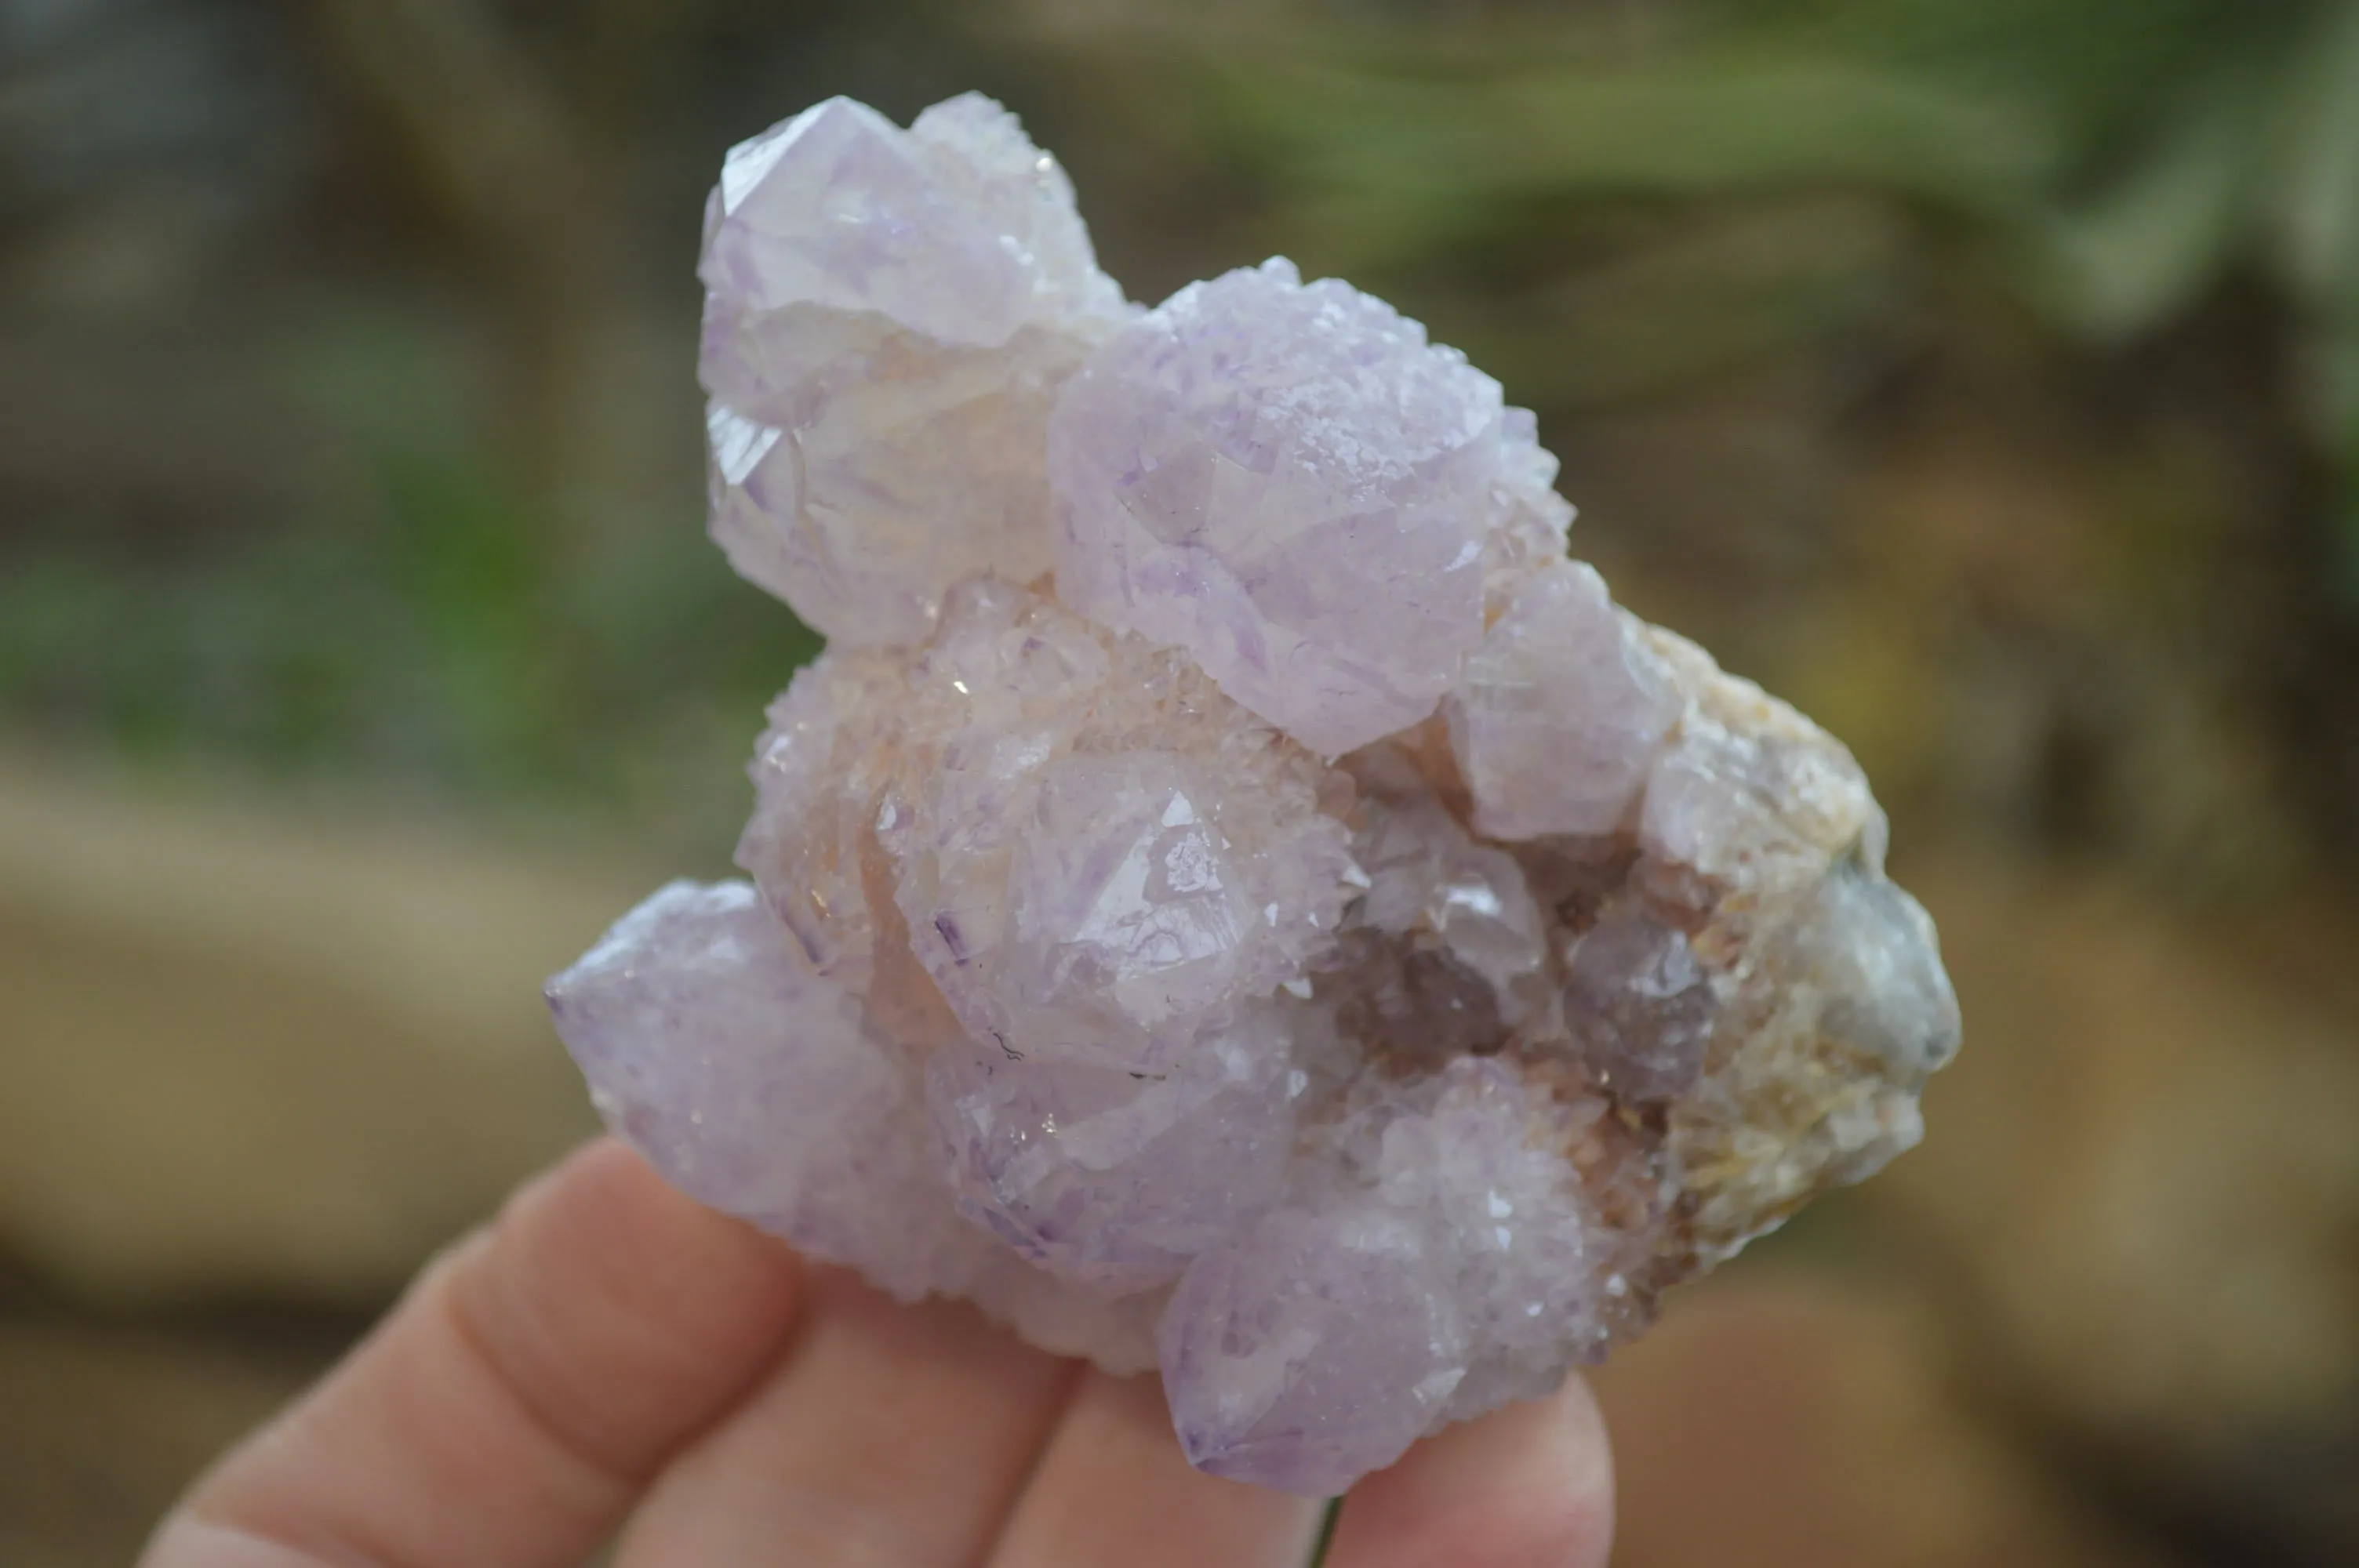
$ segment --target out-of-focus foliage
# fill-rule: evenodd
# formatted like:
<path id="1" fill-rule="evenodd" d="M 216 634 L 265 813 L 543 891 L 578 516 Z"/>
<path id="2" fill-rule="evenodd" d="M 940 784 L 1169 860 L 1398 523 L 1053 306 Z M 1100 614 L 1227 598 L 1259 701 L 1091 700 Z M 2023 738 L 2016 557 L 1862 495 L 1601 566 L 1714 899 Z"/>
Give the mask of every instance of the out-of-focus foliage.
<path id="1" fill-rule="evenodd" d="M 146 764 L 246 767 L 494 804 L 549 802 L 627 811 L 646 829 L 722 847 L 740 794 L 735 766 L 759 707 L 817 644 L 788 613 L 732 579 L 699 527 L 686 263 L 693 244 L 693 191 L 664 246 L 668 290 L 633 276 L 640 253 L 616 242 L 640 196 L 627 172 L 593 161 L 592 119 L 540 102 L 529 56 L 506 77 L 496 18 L 468 5 L 322 6 L 311 16 L 248 0 L 0 1 L 0 705 L 15 737 L 99 748 Z"/>
<path id="2" fill-rule="evenodd" d="M 2102 344 L 2134 341 L 2171 325 L 2240 271 L 2279 291 L 2298 323 L 2299 394 L 2320 448 L 2348 472 L 2359 470 L 2359 3 L 2330 0 L 1769 0 L 1704 6 L 1490 6 L 1489 27 L 1462 27 L 1473 6 L 1267 5 L 1225 10 L 1221 29 L 1149 4 L 1040 7 L 1057 32 L 1082 47 L 1125 46 L 1191 74 L 1226 156 L 1304 195 L 1288 212 L 1289 237 L 1323 268 L 1366 279 L 1457 272 L 1484 281 L 1478 356 L 1535 401 L 1613 399 L 1714 372 L 1773 341 L 1873 307 L 1934 251 L 2002 278 L 2059 329 Z M 1913 243 L 1842 199 L 1883 198 L 1916 220 Z M 2354 589 L 2359 593 L 2359 510 L 2352 511 Z"/>
<path id="3" fill-rule="evenodd" d="M 463 412 L 471 401 L 416 341 L 426 334 L 398 320 L 311 326 L 299 362 L 277 369 L 285 417 L 305 441 L 327 444 L 332 473 L 284 517 L 264 517 L 211 536 L 109 515 L 103 479 L 91 497 L 45 496 L 13 521 L 0 561 L 0 706 L 21 732 L 106 746 L 146 763 L 236 762 L 273 773 L 363 779 L 393 792 L 625 806 L 658 827 L 712 842 L 739 795 L 735 766 L 750 718 L 817 643 L 788 614 L 714 567 L 687 491 L 656 525 L 564 540 L 551 535 Z M 711 821 L 666 821 L 711 803 Z"/>

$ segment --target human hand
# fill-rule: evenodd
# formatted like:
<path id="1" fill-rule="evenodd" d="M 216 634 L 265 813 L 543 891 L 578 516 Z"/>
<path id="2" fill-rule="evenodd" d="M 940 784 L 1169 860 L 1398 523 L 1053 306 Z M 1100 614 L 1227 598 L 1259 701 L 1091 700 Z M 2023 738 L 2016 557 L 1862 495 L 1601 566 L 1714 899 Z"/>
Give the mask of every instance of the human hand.
<path id="1" fill-rule="evenodd" d="M 837 1568 L 1298 1568 L 1319 1531 L 1320 1504 L 1201 1475 L 1184 1465 L 1153 1379 L 1118 1379 L 1021 1345 L 960 1303 L 899 1307 L 842 1271 L 807 1265 L 782 1245 L 678 1195 L 622 1144 L 601 1140 L 521 1191 L 496 1222 L 431 1265 L 389 1317 L 321 1384 L 202 1477 L 150 1542 L 141 1568 L 571 1568 L 620 1530 L 619 1568 L 728 1568 L 755 1563 Z M 1611 1528 L 1610 1465 L 1598 1411 L 1578 1378 L 1555 1400 L 1511 1407 L 1436 1435 L 1352 1491 L 1331 1547 L 1331 1568 L 1603 1568 Z"/>

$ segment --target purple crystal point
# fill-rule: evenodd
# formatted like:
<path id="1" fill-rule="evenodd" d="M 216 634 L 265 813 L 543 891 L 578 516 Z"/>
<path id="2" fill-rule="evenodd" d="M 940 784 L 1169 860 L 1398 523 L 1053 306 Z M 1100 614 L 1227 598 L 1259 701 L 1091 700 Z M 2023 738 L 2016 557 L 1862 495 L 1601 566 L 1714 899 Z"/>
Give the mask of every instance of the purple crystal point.
<path id="1" fill-rule="evenodd" d="M 1417 948 L 1447 960 L 1454 970 L 1478 979 L 1487 989 L 1484 1005 L 1502 1029 L 1519 1025 L 1540 1006 L 1549 985 L 1547 920 L 1528 890 L 1523 870 L 1509 853 L 1476 841 L 1440 804 L 1427 796 L 1394 807 L 1372 804 L 1353 850 L 1372 882 L 1359 908 L 1357 920 L 1375 931 L 1413 937 Z"/>
<path id="2" fill-rule="evenodd" d="M 1012 1060 L 1001 1050 L 944 1054 L 930 1071 L 929 1088 L 938 1125 L 951 1152 L 951 1174 L 962 1209 L 1045 1270 L 1114 1292 L 1169 1283 L 1199 1254 L 1276 1198 L 1287 1173 L 1294 1131 L 1286 1019 L 1266 1004 L 1199 1044 L 1180 1065 L 1158 1076 L 1100 1066 Z"/>
<path id="3" fill-rule="evenodd" d="M 756 765 L 761 799 L 740 856 L 823 966 L 862 962 L 884 915 L 970 1037 L 1033 1056 L 1159 1073 L 1239 1000 L 1269 994 L 1325 946 L 1354 876 L 1345 827 L 1321 808 L 1322 767 L 1268 731 L 1174 655 L 1108 635 L 1026 589 L 979 579 L 951 595 L 937 634 L 919 648 L 826 655 L 777 704 Z"/>
<path id="4" fill-rule="evenodd" d="M 1152 1310 L 1075 1292 L 1023 1267 L 958 1214 L 946 1187 L 916 1073 L 861 1023 L 857 1000 L 812 971 L 748 884 L 676 882 L 652 895 L 547 989 L 559 1031 L 592 1087 L 593 1099 L 609 1123 L 681 1190 L 786 1238 L 812 1259 L 851 1266 L 904 1301 L 940 1292 L 972 1294 L 1049 1346 L 1127 1370 L 1148 1363 Z"/>
<path id="5" fill-rule="evenodd" d="M 1210 784 L 1169 752 L 1133 752 L 1123 756 L 1075 755 L 1043 772 L 1027 833 L 1014 847 L 1006 889 L 1011 927 L 995 979 L 999 994 L 1013 1003 L 1006 1022 L 1040 1050 L 1093 1056 L 1125 1038 L 1141 1042 L 1136 1055 L 1115 1044 L 1110 1053 L 1147 1066 L 1161 1066 L 1169 1055 L 1145 1048 L 1167 1024 L 1181 1020 L 1189 1029 L 1233 995 L 1240 947 L 1260 918 L 1233 847 L 1211 818 Z"/>
<path id="6" fill-rule="evenodd" d="M 1366 1472 L 1388 1465 L 1433 1422 L 1464 1372 L 1465 1334 L 1419 1227 L 1373 1202 L 1330 1209 L 1281 1208 L 1195 1260 L 1172 1298 L 1161 1329 L 1162 1368 L 1176 1431 L 1190 1463 L 1209 1473 L 1308 1496 L 1336 1496 Z"/>
<path id="7" fill-rule="evenodd" d="M 611 1124 L 679 1186 L 903 1297 L 962 1296 L 1033 1344 L 1126 1374 L 1159 1363 L 1182 1450 L 1208 1472 L 1315 1496 L 1338 1493 L 1442 1425 L 1549 1391 L 1647 1324 L 1662 1292 L 1919 1138 L 1919 1092 L 1958 1047 L 1958 1011 L 1926 913 L 1884 876 L 1885 817 L 1841 743 L 1688 642 L 1631 616 L 1565 547 L 1572 514 L 1529 413 L 1385 304 L 1277 261 L 1190 287 L 1140 314 L 1097 269 L 1063 176 L 998 105 L 971 95 L 929 109 L 908 130 L 839 99 L 733 150 L 711 205 L 702 266 L 713 532 L 741 573 L 783 597 L 832 640 L 766 712 L 736 882 L 662 889 L 549 988 L 559 1027 Z"/>
<path id="8" fill-rule="evenodd" d="M 856 1000 L 810 968 L 750 886 L 741 882 L 703 885 L 678 881 L 654 894 L 548 989 L 560 1033 L 582 1068 L 604 1117 L 674 1183 L 708 1204 L 775 1230 L 819 1258 L 854 1263 L 897 1294 L 917 1295 L 928 1286 L 928 1250 L 947 1229 L 948 1206 L 934 1199 L 940 1180 L 922 1139 L 914 1079 L 864 1034 Z M 915 1210 L 934 1230 L 873 1227 L 873 1205 Z"/>
<path id="9" fill-rule="evenodd" d="M 1566 1025 L 1586 1061 L 1606 1087 L 1622 1098 L 1641 1104 L 1666 1101 L 1684 1093 L 1699 1077 L 1717 1007 L 1708 976 L 1683 932 L 1634 907 L 1611 913 L 1574 942 L 1570 953 L 1564 1003 Z"/>
<path id="10" fill-rule="evenodd" d="M 1093 618 L 1186 649 L 1229 694 L 1318 752 L 1335 755 L 1427 718 L 1482 633 L 1484 524 L 1504 461 L 1499 386 L 1378 301 L 1331 278 L 1306 286 L 1283 260 L 1187 287 L 1102 347 L 1058 402 L 1049 446 L 1060 524 L 1057 549 L 1060 596 Z"/>
<path id="11" fill-rule="evenodd" d="M 1163 1321 L 1162 1360 L 1176 1424 L 1192 1462 L 1211 1472 L 1310 1495 L 1332 1495 L 1441 1422 L 1546 1390 L 1604 1338 L 1614 1249 L 1598 1242 L 1598 1220 L 1569 1154 L 1582 1119 L 1552 1107 L 1516 1069 L 1494 1059 L 1461 1058 L 1437 1074 L 1401 1081 L 1363 1080 L 1305 1167 L 1288 1203 L 1190 1267 Z"/>
<path id="12" fill-rule="evenodd" d="M 1449 708 L 1452 743 L 1474 799 L 1474 827 L 1488 836 L 1506 839 L 1614 833 L 1631 817 L 1655 760 L 1680 718 L 1684 699 L 1634 617 L 1614 605 L 1598 573 L 1582 563 L 1554 562 L 1525 578 L 1468 664 Z"/>
<path id="13" fill-rule="evenodd" d="M 1027 139 L 1014 115 L 976 93 L 929 108 L 907 133 L 863 103 L 832 98 L 730 150 L 710 206 L 700 276 L 716 304 L 754 314 L 805 306 L 831 311 L 873 313 L 942 343 L 998 347 L 1027 325 L 1117 315 L 1124 309 L 1119 289 L 1099 271 L 1062 169 Z"/>
<path id="14" fill-rule="evenodd" d="M 741 575 L 787 600 L 811 625 L 846 644 L 911 641 L 925 635 L 951 583 L 978 570 L 1029 579 L 1049 567 L 1043 432 L 1055 389 L 1129 309 L 1095 262 L 1063 173 L 997 104 L 973 94 L 931 108 L 906 133 L 861 103 L 835 98 L 731 150 L 710 206 L 701 274 L 709 288 L 701 373 L 714 400 L 709 412 L 712 532 Z"/>

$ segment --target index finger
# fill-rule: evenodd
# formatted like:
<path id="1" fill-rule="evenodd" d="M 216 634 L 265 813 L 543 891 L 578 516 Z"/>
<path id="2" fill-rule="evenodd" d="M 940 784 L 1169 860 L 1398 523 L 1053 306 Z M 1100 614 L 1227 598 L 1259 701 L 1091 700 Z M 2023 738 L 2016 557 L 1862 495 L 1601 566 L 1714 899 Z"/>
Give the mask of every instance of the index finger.
<path id="1" fill-rule="evenodd" d="M 1453 1568 L 1605 1568 L 1613 1532 L 1612 1463 L 1602 1417 L 1586 1382 L 1576 1374 L 1558 1394 L 1544 1400 L 1509 1405 L 1418 1443 L 1397 1465 L 1364 1478 L 1344 1500 L 1328 1560 L 1329 1568 L 1419 1568 L 1443 1563 Z"/>
<path id="2" fill-rule="evenodd" d="M 321 1385 L 202 1479 L 151 1541 L 142 1568 L 560 1568 L 587 1555 L 617 1526 L 669 1454 L 723 1414 L 783 1346 L 795 1315 L 800 1264 L 785 1247 L 676 1193 L 624 1145 L 601 1139 L 517 1194 L 496 1223 L 429 1267 L 390 1316 Z"/>

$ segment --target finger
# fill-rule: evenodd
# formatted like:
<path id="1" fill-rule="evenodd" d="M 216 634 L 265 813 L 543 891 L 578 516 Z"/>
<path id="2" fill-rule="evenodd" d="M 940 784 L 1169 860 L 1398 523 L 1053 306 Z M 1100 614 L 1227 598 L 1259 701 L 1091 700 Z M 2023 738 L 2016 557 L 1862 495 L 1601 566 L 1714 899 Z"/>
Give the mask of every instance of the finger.
<path id="1" fill-rule="evenodd" d="M 1549 1400 L 1515 1404 L 1420 1442 L 1398 1463 L 1361 1481 L 1344 1502 L 1329 1559 L 1331 1568 L 1424 1568 L 1445 1562 L 1454 1568 L 1604 1568 L 1613 1523 L 1611 1462 L 1603 1424 L 1585 1382 L 1577 1377 Z"/>
<path id="2" fill-rule="evenodd" d="M 1188 1466 L 1173 1433 L 1161 1389 L 1154 1378 L 1116 1379 L 1093 1370 L 1087 1373 L 990 1560 L 992 1568 L 1071 1568 L 1082 1564 L 1122 1563 L 1126 1568 L 1298 1568 L 1307 1555 L 1319 1521 L 1319 1503 L 1203 1475 Z"/>
<path id="3" fill-rule="evenodd" d="M 621 1144 L 600 1141 L 517 1195 L 495 1224 L 431 1266 L 386 1322 L 314 1391 L 205 1477 L 151 1543 L 145 1568 L 530 1568 L 575 1563 L 610 1534 L 656 1471 L 684 1441 L 718 1418 L 781 1349 L 793 1319 L 801 1266 L 783 1247 L 676 1194 Z"/>
<path id="4" fill-rule="evenodd" d="M 965 1305 L 939 1302 L 900 1307 L 847 1273 L 814 1272 L 811 1303 L 788 1354 L 747 1403 L 681 1457 L 653 1490 L 625 1536 L 619 1561 L 627 1568 L 738 1568 L 739 1564 L 826 1563 L 831 1568 L 926 1568 L 981 1561 L 1046 1444 L 1074 1375 L 1074 1366 L 1017 1343 Z"/>

